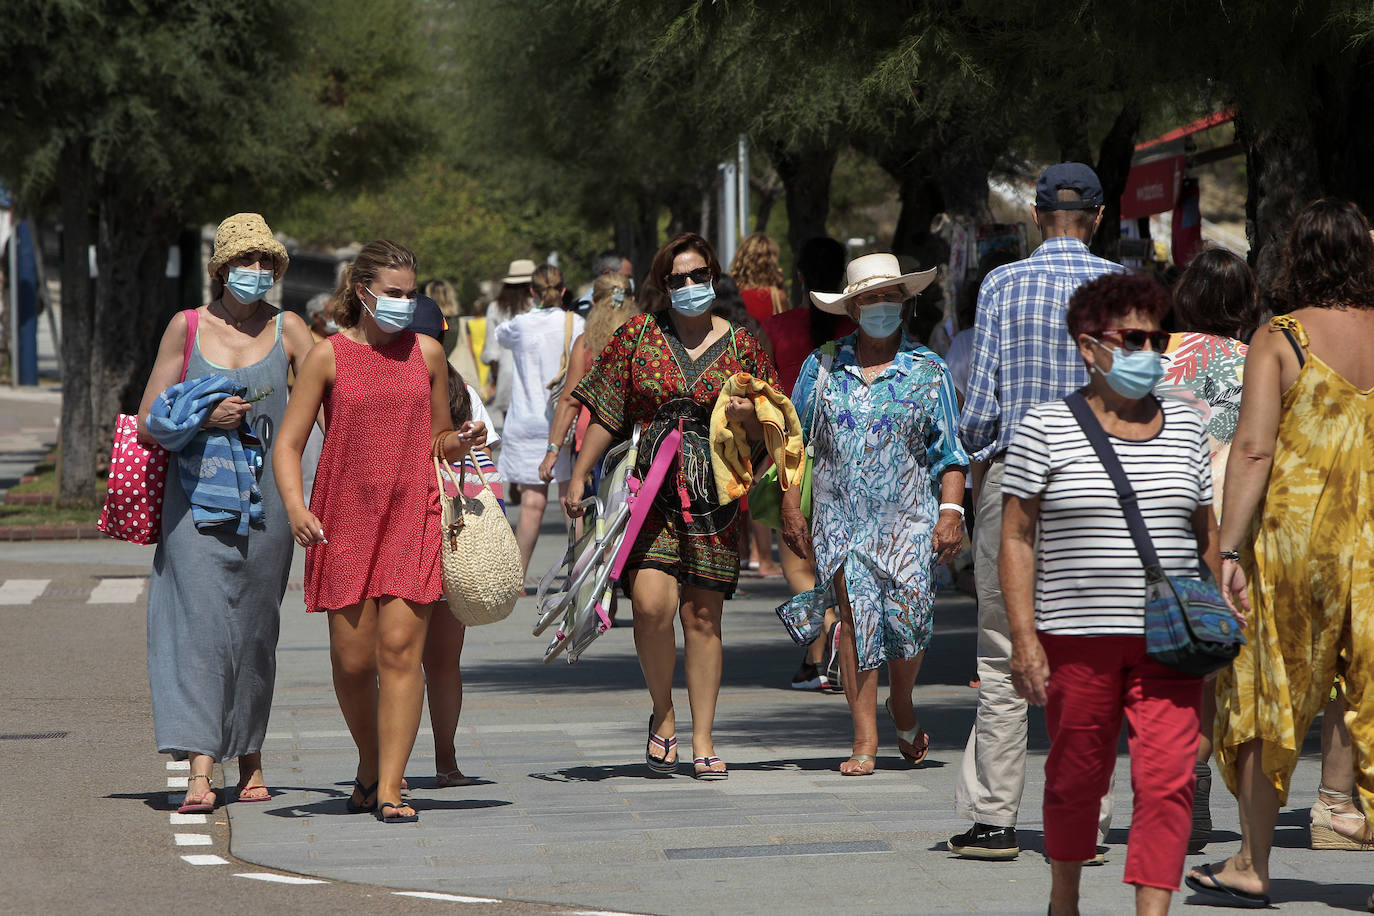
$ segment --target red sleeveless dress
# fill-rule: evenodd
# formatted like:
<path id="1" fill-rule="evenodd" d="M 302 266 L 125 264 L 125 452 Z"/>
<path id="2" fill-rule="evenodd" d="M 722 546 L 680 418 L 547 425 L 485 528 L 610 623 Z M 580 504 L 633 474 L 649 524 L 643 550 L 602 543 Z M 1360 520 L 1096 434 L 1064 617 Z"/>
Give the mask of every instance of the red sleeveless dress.
<path id="1" fill-rule="evenodd" d="M 414 332 L 403 332 L 379 349 L 358 343 L 339 333 L 329 339 L 335 353 L 336 379 L 324 402 L 327 427 L 309 509 L 320 519 L 328 543 L 308 548 L 305 569 L 305 601 L 308 611 L 341 609 L 373 597 L 396 596 L 418 604 L 436 602 L 443 596 L 440 554 L 440 511 L 431 455 L 431 411 L 429 371 Z"/>

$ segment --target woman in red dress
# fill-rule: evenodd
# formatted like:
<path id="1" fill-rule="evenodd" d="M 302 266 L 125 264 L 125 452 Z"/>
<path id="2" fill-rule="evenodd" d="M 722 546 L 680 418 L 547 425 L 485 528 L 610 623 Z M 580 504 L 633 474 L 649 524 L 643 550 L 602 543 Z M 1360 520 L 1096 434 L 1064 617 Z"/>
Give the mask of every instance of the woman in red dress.
<path id="1" fill-rule="evenodd" d="M 639 462 L 641 475 L 653 458 L 656 446 L 673 428 L 684 430 L 681 450 L 630 553 L 624 582 L 632 603 L 636 650 L 653 703 L 645 761 L 655 771 L 672 772 L 678 764 L 672 681 L 676 660 L 674 618 L 680 616 L 684 635 L 686 677 L 693 729 L 694 777 L 724 780 L 727 768 L 714 751 L 712 729 L 722 667 L 721 619 L 724 599 L 734 591 L 739 574 L 741 516 L 736 502 L 719 503 L 711 469 L 709 423 L 711 411 L 727 379 L 741 371 L 776 385 L 776 371 L 756 337 L 712 311 L 720 266 L 709 244 L 695 233 L 682 233 L 657 252 L 642 296 L 648 313 L 623 323 L 572 395 L 589 409 L 592 419 L 563 501 L 570 516 L 580 515 L 584 482 L 612 441 L 640 428 Z M 754 441 L 763 434 L 750 402 L 740 398 L 727 411 L 727 416 L 742 423 Z"/>
<path id="2" fill-rule="evenodd" d="M 453 435 L 448 404 L 447 364 L 441 343 L 408 330 L 417 299 L 415 256 L 407 249 L 389 240 L 365 245 L 349 270 L 335 317 L 343 330 L 312 349 L 293 389 L 272 460 L 295 541 L 306 548 L 305 595 L 307 611 L 327 611 L 335 692 L 360 756 L 349 811 L 374 811 L 386 824 L 418 820 L 415 810 L 401 800 L 402 775 L 418 729 L 424 690 L 421 662 L 430 606 L 444 595 L 439 562 L 440 512 L 431 455 L 436 446 L 455 462 L 486 439 L 484 424 L 469 422 Z M 302 499 L 300 455 L 321 405 L 325 410 L 326 433 L 309 509 Z"/>

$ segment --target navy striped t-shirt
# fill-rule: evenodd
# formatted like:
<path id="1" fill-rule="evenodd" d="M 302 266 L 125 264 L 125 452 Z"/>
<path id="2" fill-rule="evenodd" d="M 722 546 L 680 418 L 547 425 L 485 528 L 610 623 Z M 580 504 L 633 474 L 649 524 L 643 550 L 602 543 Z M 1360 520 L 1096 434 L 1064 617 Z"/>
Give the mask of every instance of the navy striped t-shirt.
<path id="1" fill-rule="evenodd" d="M 1032 407 L 1021 423 L 1006 454 L 1002 492 L 1027 499 L 1040 495 L 1036 593 L 1037 629 L 1063 635 L 1143 635 L 1144 573 L 1113 484 L 1065 402 L 1058 399 Z M 1108 437 L 1139 498 L 1139 505 L 1162 566 L 1172 576 L 1198 576 L 1199 553 L 1191 519 L 1196 508 L 1213 502 L 1210 453 L 1205 424 L 1196 412 L 1180 402 L 1163 402 L 1164 423 L 1158 434 L 1140 441 Z"/>

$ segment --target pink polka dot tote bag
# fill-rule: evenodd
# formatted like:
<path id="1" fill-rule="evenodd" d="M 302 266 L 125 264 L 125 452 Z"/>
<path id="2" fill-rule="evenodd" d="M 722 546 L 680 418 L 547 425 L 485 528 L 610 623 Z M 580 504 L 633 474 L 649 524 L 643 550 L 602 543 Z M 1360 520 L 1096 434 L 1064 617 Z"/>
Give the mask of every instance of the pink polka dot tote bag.
<path id="1" fill-rule="evenodd" d="M 110 537 L 139 544 L 154 544 L 159 540 L 164 488 L 167 480 L 169 453 L 158 445 L 146 449 L 138 440 L 138 417 L 121 413 L 117 418 L 107 484 L 107 495 L 97 525 L 98 529 Z M 193 309 L 184 311 L 188 325 L 180 381 L 185 381 L 187 367 L 198 327 L 198 312 Z"/>

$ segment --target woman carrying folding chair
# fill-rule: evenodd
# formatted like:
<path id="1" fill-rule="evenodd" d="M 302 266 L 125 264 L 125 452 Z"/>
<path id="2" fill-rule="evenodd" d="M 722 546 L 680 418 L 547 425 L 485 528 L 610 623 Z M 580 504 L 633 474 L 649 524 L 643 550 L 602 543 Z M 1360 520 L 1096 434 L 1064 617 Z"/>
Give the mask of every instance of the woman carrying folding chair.
<path id="1" fill-rule="evenodd" d="M 632 602 L 636 649 L 653 703 L 645 761 L 655 772 L 673 772 L 678 764 L 676 726 L 671 686 L 676 660 L 673 617 L 680 617 L 684 634 L 685 668 L 693 730 L 694 777 L 724 780 L 727 766 L 716 756 L 711 733 L 722 668 L 721 622 L 724 599 L 733 593 L 738 579 L 741 518 L 736 503 L 719 503 L 711 468 L 709 425 L 711 411 L 727 379 L 741 371 L 777 385 L 775 367 L 752 334 L 713 312 L 714 284 L 722 272 L 712 247 L 695 233 L 683 233 L 669 242 L 655 256 L 642 296 L 647 313 L 619 327 L 572 395 L 589 409 L 592 419 L 563 501 L 570 516 L 582 514 L 583 483 L 610 444 L 639 428 L 639 471 L 647 472 L 662 441 L 677 430 L 681 436 L 680 451 L 636 540 L 626 565 L 626 591 Z M 748 400 L 732 401 L 731 414 L 755 441 L 763 436 Z"/>

